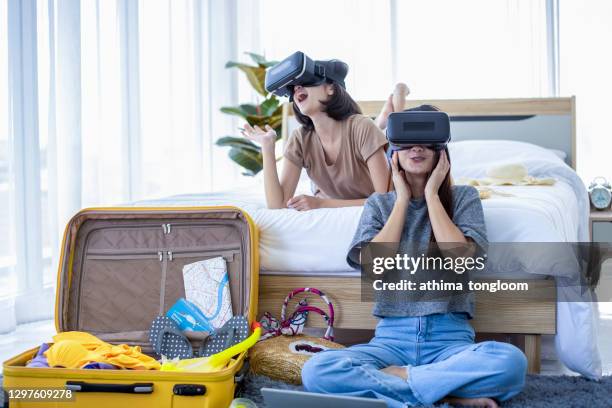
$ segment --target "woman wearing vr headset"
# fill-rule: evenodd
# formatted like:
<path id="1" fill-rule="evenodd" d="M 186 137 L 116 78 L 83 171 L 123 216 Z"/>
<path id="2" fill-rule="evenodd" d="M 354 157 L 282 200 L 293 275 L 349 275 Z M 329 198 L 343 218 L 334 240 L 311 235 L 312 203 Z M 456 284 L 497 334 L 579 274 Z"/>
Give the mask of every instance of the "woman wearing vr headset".
<path id="1" fill-rule="evenodd" d="M 246 124 L 242 133 L 245 137 L 260 144 L 262 148 L 265 191 L 268 208 L 293 208 L 301 211 L 324 207 L 339 207 L 363 205 L 367 197 L 374 192 L 385 192 L 389 173 L 384 151 L 387 142 L 383 133 L 370 118 L 363 116 L 359 107 L 346 91 L 344 80 L 348 71 L 348 65 L 339 60 L 321 61 L 312 61 L 300 51 L 268 70 L 266 77 L 266 89 L 280 96 L 289 96 L 297 120 L 302 126 L 291 134 L 285 149 L 283 170 L 280 180 L 277 172 L 275 152 L 276 133 L 269 125 L 263 129 Z M 316 186 L 312 195 L 295 195 L 302 168 L 306 168 L 309 177 Z"/>
<path id="2" fill-rule="evenodd" d="M 527 362 L 522 352 L 511 344 L 491 341 L 475 343 L 474 331 L 468 321 L 474 314 L 473 294 L 462 292 L 428 297 L 429 292 L 387 290 L 375 293 L 374 315 L 380 318 L 374 337 L 369 343 L 338 350 L 330 350 L 314 355 L 303 367 L 302 378 L 306 391 L 383 398 L 391 408 L 433 404 L 442 400 L 456 405 L 497 407 L 497 401 L 504 401 L 519 393 L 524 385 Z M 452 186 L 447 145 L 405 144 L 392 146 L 392 178 L 395 190 L 384 194 L 374 194 L 366 201 L 360 222 L 347 257 L 347 262 L 356 268 L 360 268 L 360 256 L 374 257 L 373 251 L 388 251 L 393 254 L 401 252 L 416 254 L 439 254 L 464 257 L 483 253 L 488 244 L 482 206 L 476 188 L 469 186 Z M 421 269 L 408 279 L 431 279 L 439 270 Z M 361 248 L 371 242 L 378 243 L 378 248 L 370 247 L 361 255 Z M 425 105 L 412 110 L 423 111 L 438 110 L 431 106 Z M 454 250 L 445 244 L 435 247 L 436 243 L 451 243 Z M 447 272 L 457 278 L 454 269 Z"/>

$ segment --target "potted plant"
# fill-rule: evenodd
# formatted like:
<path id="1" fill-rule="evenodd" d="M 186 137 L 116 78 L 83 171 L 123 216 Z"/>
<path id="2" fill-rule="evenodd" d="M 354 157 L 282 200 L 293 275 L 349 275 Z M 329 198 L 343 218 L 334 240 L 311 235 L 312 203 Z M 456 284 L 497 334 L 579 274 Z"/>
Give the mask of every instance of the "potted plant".
<path id="1" fill-rule="evenodd" d="M 262 128 L 266 125 L 270 126 L 277 132 L 277 140 L 281 137 L 282 121 L 282 105 L 276 96 L 267 92 L 264 85 L 266 68 L 275 65 L 276 61 L 268 61 L 261 55 L 246 52 L 256 65 L 250 65 L 231 61 L 226 63 L 225 68 L 237 68 L 245 74 L 250 84 L 258 94 L 265 98 L 257 104 L 247 103 L 232 107 L 221 107 L 221 112 L 232 115 L 239 116 L 252 126 L 258 125 Z M 243 174 L 249 176 L 253 176 L 263 169 L 263 161 L 260 147 L 244 137 L 226 136 L 216 140 L 216 145 L 230 147 L 229 157 L 245 170 Z"/>

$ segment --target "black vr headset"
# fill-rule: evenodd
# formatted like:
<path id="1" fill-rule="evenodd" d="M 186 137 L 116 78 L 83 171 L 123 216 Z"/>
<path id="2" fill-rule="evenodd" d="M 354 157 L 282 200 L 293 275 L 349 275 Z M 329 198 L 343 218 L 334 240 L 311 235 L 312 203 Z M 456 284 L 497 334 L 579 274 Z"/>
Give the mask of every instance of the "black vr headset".
<path id="1" fill-rule="evenodd" d="M 443 150 L 451 139 L 450 128 L 450 121 L 449 117 L 446 113 L 438 111 L 403 111 L 391 113 L 388 119 L 386 134 L 389 144 L 388 154 L 392 155 L 393 151 L 408 149 L 416 145 L 424 145 L 434 150 L 438 151 Z"/>
<path id="2" fill-rule="evenodd" d="M 269 92 L 282 97 L 288 97 L 292 100 L 293 92 L 293 87 L 297 85 L 306 86 L 317 86 L 327 81 L 334 82 L 345 88 L 344 80 L 348 72 L 348 65 L 340 60 L 314 61 L 307 56 L 303 52 L 298 51 L 279 63 L 269 68 L 266 73 L 265 80 L 265 89 Z"/>

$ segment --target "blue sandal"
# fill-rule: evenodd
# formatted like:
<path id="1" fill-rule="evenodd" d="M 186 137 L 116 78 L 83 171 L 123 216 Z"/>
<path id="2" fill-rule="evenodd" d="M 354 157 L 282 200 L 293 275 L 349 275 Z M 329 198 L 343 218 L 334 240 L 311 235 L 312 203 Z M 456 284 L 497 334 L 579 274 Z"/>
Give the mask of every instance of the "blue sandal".
<path id="1" fill-rule="evenodd" d="M 201 346 L 199 352 L 199 357 L 206 357 L 220 352 L 246 339 L 249 335 L 250 330 L 248 320 L 242 316 L 234 316 L 227 321 L 222 327 L 214 332 Z"/>
<path id="2" fill-rule="evenodd" d="M 178 327 L 174 321 L 166 316 L 158 316 L 153 322 L 149 334 L 149 340 L 154 350 L 157 355 L 172 359 L 177 357 L 181 359 L 193 358 L 193 351 L 191 343 Z"/>

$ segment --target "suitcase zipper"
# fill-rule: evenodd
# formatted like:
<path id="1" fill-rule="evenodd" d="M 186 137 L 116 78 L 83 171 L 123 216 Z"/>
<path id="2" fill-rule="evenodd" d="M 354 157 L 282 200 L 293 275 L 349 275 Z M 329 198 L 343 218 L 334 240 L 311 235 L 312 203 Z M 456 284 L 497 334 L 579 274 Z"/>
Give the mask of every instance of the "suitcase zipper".
<path id="1" fill-rule="evenodd" d="M 234 258 L 236 254 L 240 253 L 240 249 L 236 247 L 226 249 L 218 250 L 185 250 L 183 249 L 166 251 L 169 258 L 169 261 L 173 261 L 174 259 L 193 257 L 206 257 L 210 258 L 222 256 L 227 262 L 233 262 Z"/>
<path id="2" fill-rule="evenodd" d="M 166 279 L 167 275 L 168 257 L 164 255 L 164 251 L 159 251 L 159 258 L 162 263 L 161 288 L 160 286 L 160 298 L 159 315 L 164 315 L 165 295 Z"/>

